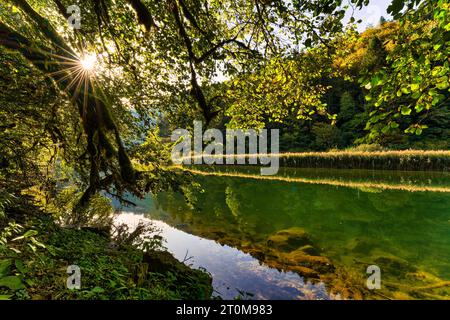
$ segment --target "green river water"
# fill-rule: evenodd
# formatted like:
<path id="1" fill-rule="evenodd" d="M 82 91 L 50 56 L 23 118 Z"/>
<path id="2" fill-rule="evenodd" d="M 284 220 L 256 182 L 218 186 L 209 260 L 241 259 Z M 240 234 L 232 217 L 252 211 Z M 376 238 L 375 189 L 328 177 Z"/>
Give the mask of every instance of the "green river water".
<path id="1" fill-rule="evenodd" d="M 215 293 L 223 298 L 276 299 L 325 299 L 336 298 L 359 299 L 420 299 L 450 298 L 450 173 L 402 172 L 360 170 L 281 169 L 277 176 L 261 179 L 256 168 L 245 167 L 222 168 L 199 168 L 206 172 L 225 173 L 230 176 L 195 175 L 202 188 L 187 195 L 188 201 L 180 194 L 166 192 L 137 201 L 138 207 L 124 208 L 119 218 L 130 224 L 144 217 L 153 220 L 162 231 L 167 247 L 177 258 L 194 267 L 202 267 L 212 274 Z M 369 265 L 379 266 L 381 273 L 381 289 L 369 290 L 366 284 Z"/>

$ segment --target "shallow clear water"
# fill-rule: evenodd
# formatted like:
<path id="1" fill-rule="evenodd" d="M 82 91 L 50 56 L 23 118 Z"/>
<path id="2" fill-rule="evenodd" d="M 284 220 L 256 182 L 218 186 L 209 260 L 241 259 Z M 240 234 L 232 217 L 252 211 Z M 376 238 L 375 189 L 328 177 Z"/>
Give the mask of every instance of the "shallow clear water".
<path id="1" fill-rule="evenodd" d="M 349 170 L 284 169 L 275 177 L 263 180 L 250 177 L 259 173 L 253 168 L 231 168 L 221 167 L 220 171 L 230 175 L 240 174 L 242 176 L 195 176 L 203 188 L 188 195 L 189 203 L 179 194 L 163 193 L 137 201 L 138 207 L 123 209 L 128 212 L 120 218 L 133 222 L 144 214 L 147 219 L 157 220 L 167 241 L 166 246 L 180 260 L 191 257 L 186 263 L 207 269 L 213 276 L 216 293 L 227 299 L 248 293 L 247 298 L 263 299 L 372 298 L 450 298 L 449 282 L 450 277 L 450 177 L 448 173 L 396 172 L 381 171 Z M 371 264 L 381 268 L 381 290 L 367 290 L 365 282 L 368 276 L 366 269 Z M 299 270 L 298 266 L 307 267 L 307 271 Z M 300 255 L 297 247 L 303 248 Z"/>
<path id="2" fill-rule="evenodd" d="M 170 226 L 162 221 L 152 220 L 156 227 L 161 230 L 165 240 L 165 246 L 177 259 L 197 268 L 204 268 L 213 276 L 214 296 L 220 295 L 223 299 L 232 299 L 238 296 L 249 299 L 301 299 L 314 298 L 329 299 L 324 283 L 313 284 L 305 280 L 294 272 L 283 272 L 261 265 L 257 259 L 235 248 L 226 245 L 222 245 L 218 242 L 193 235 Z M 135 226 L 142 220 L 152 221 L 140 214 L 125 212 L 118 217 L 117 222 Z"/>

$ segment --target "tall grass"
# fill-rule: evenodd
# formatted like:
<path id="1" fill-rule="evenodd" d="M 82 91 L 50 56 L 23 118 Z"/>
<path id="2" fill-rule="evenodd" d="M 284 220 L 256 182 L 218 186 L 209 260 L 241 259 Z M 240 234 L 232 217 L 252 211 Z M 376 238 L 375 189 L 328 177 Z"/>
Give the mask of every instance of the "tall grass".
<path id="1" fill-rule="evenodd" d="M 450 188 L 445 186 L 429 186 L 413 185 L 405 183 L 391 183 L 354 181 L 348 181 L 333 179 L 319 179 L 321 178 L 314 179 L 298 177 L 272 176 L 263 176 L 256 174 L 250 174 L 234 172 L 220 172 L 212 171 L 212 172 L 187 168 L 183 168 L 183 170 L 190 172 L 196 175 L 209 176 L 229 177 L 251 179 L 257 180 L 290 182 L 312 184 L 329 185 L 334 186 L 356 188 L 390 190 L 397 190 L 413 192 L 423 192 L 427 191 L 445 193 L 450 193 Z"/>
<path id="2" fill-rule="evenodd" d="M 450 171 L 450 151 L 434 151 L 412 150 L 404 150 L 402 151 L 342 151 L 322 152 L 290 153 L 280 154 L 280 166 L 289 167 L 333 168 L 344 169 L 367 169 L 390 170 L 432 171 Z"/>
<path id="3" fill-rule="evenodd" d="M 268 154 L 267 156 L 279 156 L 280 167 L 322 168 L 351 169 L 395 170 L 416 171 L 450 171 L 450 151 L 442 150 L 429 150 L 431 151 L 419 150 L 383 151 L 371 151 L 344 150 L 340 151 L 318 152 L 285 153 L 273 155 Z M 234 157 L 235 158 L 245 158 L 245 164 L 249 163 L 248 158 L 252 156 L 257 157 L 262 155 L 218 155 L 212 157 L 223 157 L 224 163 L 226 158 Z M 193 155 L 192 159 L 197 158 Z"/>

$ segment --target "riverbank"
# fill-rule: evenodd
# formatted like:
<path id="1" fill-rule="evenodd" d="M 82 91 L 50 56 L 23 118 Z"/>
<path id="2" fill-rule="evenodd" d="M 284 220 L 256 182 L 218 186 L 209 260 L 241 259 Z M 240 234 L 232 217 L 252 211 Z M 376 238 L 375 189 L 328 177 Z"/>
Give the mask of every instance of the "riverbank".
<path id="1" fill-rule="evenodd" d="M 317 168 L 354 169 L 385 170 L 414 171 L 437 171 L 446 172 L 450 171 L 450 150 L 397 150 L 373 151 L 338 150 L 340 151 L 282 153 L 274 155 L 269 154 L 268 156 L 277 156 L 279 159 L 279 167 Z M 245 163 L 248 164 L 250 155 L 234 155 L 214 156 L 208 156 L 214 158 L 223 157 L 224 163 L 226 158 L 235 157 L 233 158 L 245 157 Z M 195 155 L 192 159 L 196 159 Z"/>
<path id="2" fill-rule="evenodd" d="M 18 222 L 12 219 L 0 221 L 0 299 L 31 299 L 35 300 L 46 299 L 105 299 L 112 300 L 131 299 L 135 300 L 142 299 L 162 300 L 175 299 L 209 299 L 212 294 L 211 276 L 203 271 L 190 268 L 176 259 L 161 246 L 157 245 L 150 250 L 144 251 L 129 241 L 119 241 L 135 237 L 135 232 L 113 238 L 106 229 L 90 228 L 73 229 L 59 227 L 51 217 L 41 214 L 37 217 Z M 70 290 L 67 284 L 72 279 L 68 273 L 68 266 L 79 266 L 81 288 Z M 159 241 L 156 236 L 153 241 Z"/>
<path id="3" fill-rule="evenodd" d="M 327 168 L 348 169 L 396 170 L 411 171 L 450 171 L 450 151 L 440 150 L 433 151 L 419 150 L 385 151 L 343 151 L 318 152 L 296 153 L 287 153 L 280 155 L 280 165 L 287 167 Z"/>

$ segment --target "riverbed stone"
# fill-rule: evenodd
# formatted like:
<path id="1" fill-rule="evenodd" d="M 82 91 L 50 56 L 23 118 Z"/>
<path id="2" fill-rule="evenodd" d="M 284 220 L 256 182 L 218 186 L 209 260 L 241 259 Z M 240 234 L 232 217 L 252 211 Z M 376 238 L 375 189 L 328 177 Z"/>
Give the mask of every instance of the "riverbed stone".
<path id="1" fill-rule="evenodd" d="M 301 266 L 291 266 L 289 269 L 294 272 L 300 275 L 301 276 L 308 278 L 319 278 L 319 274 L 314 270 L 310 268 Z"/>
<path id="2" fill-rule="evenodd" d="M 386 274 L 402 278 L 409 274 L 418 270 L 414 267 L 407 261 L 398 257 L 390 256 L 379 256 L 374 260 L 376 265 L 378 265 L 382 271 Z"/>
<path id="3" fill-rule="evenodd" d="M 321 273 L 325 273 L 332 272 L 334 268 L 331 262 L 327 257 L 315 255 L 309 255 L 300 249 L 297 249 L 285 255 L 286 258 L 289 264 L 294 265 L 298 265 L 310 268 L 317 271 Z"/>
<path id="4" fill-rule="evenodd" d="M 307 254 L 312 255 L 319 255 L 319 250 L 316 249 L 316 248 L 311 245 L 306 245 L 299 248 L 299 249 Z"/>
<path id="5" fill-rule="evenodd" d="M 297 227 L 281 230 L 267 238 L 267 246 L 278 249 L 284 251 L 290 251 L 306 245 L 310 244 L 311 241 L 308 234 L 306 233 L 304 229 Z"/>

